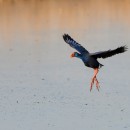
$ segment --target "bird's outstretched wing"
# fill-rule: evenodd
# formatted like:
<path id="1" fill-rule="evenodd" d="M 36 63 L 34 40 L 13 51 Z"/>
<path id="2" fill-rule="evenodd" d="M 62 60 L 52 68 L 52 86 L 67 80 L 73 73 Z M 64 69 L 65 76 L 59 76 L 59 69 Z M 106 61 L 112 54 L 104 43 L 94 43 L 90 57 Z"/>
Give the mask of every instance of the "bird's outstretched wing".
<path id="1" fill-rule="evenodd" d="M 89 53 L 86 49 L 74 40 L 67 34 L 64 34 L 63 37 L 64 41 L 70 45 L 70 46 L 78 51 L 82 54 L 87 53 Z"/>
<path id="2" fill-rule="evenodd" d="M 122 47 L 118 47 L 117 49 L 105 51 L 98 52 L 94 53 L 90 53 L 90 57 L 91 56 L 95 58 L 105 58 L 110 57 L 117 54 L 122 53 L 126 51 L 127 51 L 128 47 L 127 49 L 127 46 L 120 46 Z"/>

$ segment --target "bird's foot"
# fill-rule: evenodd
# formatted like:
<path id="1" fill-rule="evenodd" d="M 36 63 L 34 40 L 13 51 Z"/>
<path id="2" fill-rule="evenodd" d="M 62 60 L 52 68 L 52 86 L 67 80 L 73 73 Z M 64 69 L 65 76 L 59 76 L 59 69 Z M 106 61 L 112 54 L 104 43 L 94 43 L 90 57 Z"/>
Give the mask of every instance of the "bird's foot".
<path id="1" fill-rule="evenodd" d="M 94 82 L 94 78 L 93 77 L 91 83 L 90 88 L 90 92 L 91 92 Z"/>
<path id="2" fill-rule="evenodd" d="M 100 85 L 99 87 L 99 83 L 96 77 L 95 76 L 96 86 L 96 87 L 99 92 Z"/>
<path id="3" fill-rule="evenodd" d="M 99 91 L 99 87 L 96 86 L 98 91 Z"/>
<path id="4" fill-rule="evenodd" d="M 96 85 L 96 87 L 99 92 L 100 85 L 99 87 L 99 82 L 97 80 Z"/>
<path id="5" fill-rule="evenodd" d="M 90 88 L 90 92 L 91 92 L 92 88 L 91 86 Z"/>

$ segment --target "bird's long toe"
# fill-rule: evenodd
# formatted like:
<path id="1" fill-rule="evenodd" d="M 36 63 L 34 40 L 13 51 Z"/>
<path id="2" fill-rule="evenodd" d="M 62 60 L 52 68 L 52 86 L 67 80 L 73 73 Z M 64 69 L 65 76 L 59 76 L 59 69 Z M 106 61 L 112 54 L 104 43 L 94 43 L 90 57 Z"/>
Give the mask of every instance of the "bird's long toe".
<path id="1" fill-rule="evenodd" d="M 91 83 L 90 87 L 90 91 L 91 91 L 94 83 L 94 79 L 93 77 Z"/>
<path id="2" fill-rule="evenodd" d="M 99 83 L 96 77 L 95 79 L 96 83 L 96 87 L 99 92 L 100 85 L 99 87 Z"/>
<path id="3" fill-rule="evenodd" d="M 100 88 L 99 84 L 96 83 L 96 87 L 99 92 L 99 86 Z"/>

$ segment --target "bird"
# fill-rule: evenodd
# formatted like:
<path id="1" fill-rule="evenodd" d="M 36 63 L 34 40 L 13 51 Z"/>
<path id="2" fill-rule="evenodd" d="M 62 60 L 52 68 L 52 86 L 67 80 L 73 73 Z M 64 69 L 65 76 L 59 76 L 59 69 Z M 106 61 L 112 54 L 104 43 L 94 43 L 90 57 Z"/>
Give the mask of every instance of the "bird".
<path id="1" fill-rule="evenodd" d="M 97 78 L 97 75 L 99 71 L 99 70 L 103 65 L 100 63 L 99 63 L 97 59 L 99 58 L 103 58 L 104 59 L 115 55 L 118 54 L 126 52 L 128 48 L 126 45 L 118 47 L 118 48 L 112 50 L 110 49 L 106 51 L 101 51 L 93 53 L 91 53 L 80 44 L 77 42 L 67 34 L 64 34 L 63 37 L 64 41 L 68 44 L 73 48 L 77 50 L 77 52 L 73 52 L 70 56 L 71 58 L 74 57 L 81 59 L 83 61 L 84 65 L 93 69 L 94 69 L 94 74 L 91 81 L 90 86 L 90 93 L 93 87 L 95 81 L 96 83 L 96 87 L 99 92 L 100 84 L 99 86 L 99 82 Z"/>

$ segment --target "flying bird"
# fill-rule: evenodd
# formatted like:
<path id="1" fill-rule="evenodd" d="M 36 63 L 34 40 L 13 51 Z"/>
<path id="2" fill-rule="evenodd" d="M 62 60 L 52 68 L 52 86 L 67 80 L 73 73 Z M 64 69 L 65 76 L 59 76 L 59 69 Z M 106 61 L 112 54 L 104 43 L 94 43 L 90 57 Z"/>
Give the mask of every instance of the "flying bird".
<path id="1" fill-rule="evenodd" d="M 128 50 L 127 46 L 122 46 L 117 48 L 113 50 L 102 51 L 93 53 L 91 53 L 87 50 L 81 45 L 78 43 L 67 34 L 64 34 L 63 37 L 64 41 L 68 44 L 73 48 L 77 50 L 79 52 L 73 52 L 71 55 L 71 57 L 75 57 L 80 58 L 83 62 L 85 66 L 89 67 L 94 69 L 94 74 L 91 81 L 90 87 L 90 91 L 91 91 L 95 81 L 96 83 L 96 87 L 99 92 L 99 82 L 96 76 L 97 76 L 99 69 L 100 68 L 103 66 L 101 63 L 99 63 L 97 59 L 100 58 L 107 58 L 120 53 L 123 53 Z"/>

